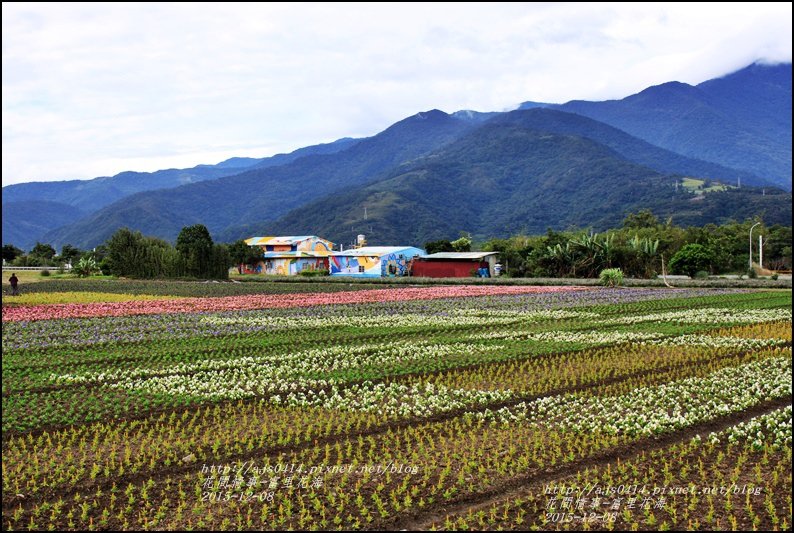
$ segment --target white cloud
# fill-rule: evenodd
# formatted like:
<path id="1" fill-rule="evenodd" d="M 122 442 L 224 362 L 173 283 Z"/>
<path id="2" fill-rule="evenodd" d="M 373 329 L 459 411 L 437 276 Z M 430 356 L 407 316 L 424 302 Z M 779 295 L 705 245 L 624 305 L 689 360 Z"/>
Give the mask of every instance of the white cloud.
<path id="1" fill-rule="evenodd" d="M 620 98 L 654 84 L 674 80 L 697 83 L 742 67 L 755 60 L 792 61 L 791 3 L 659 4 L 570 4 L 566 3 L 450 4 L 290 4 L 267 3 L 221 4 L 74 4 L 3 3 L 3 184 L 111 175 L 126 170 L 146 170 L 217 162 L 231 156 L 263 156 L 341 137 L 371 135 L 420 110 L 438 108 L 451 112 L 459 109 L 504 110 L 526 100 L 561 102 L 573 99 Z"/>

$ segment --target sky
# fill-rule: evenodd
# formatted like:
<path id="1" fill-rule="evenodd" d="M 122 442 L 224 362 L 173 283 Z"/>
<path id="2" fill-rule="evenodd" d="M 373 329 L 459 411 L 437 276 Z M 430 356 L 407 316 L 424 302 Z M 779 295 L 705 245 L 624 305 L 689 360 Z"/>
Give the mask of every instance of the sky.
<path id="1" fill-rule="evenodd" d="M 432 109 L 506 111 L 525 101 L 561 103 L 574 99 L 599 100 L 622 98 L 652 85 L 674 80 L 694 84 L 730 73 L 754 62 L 792 62 L 792 3 L 442 3 L 318 3 L 89 3 L 42 3 L 2 2 L 2 184 L 110 176 L 126 170 L 147 171 L 217 163 L 233 156 L 264 157 L 340 138 L 370 136 L 415 113 Z"/>

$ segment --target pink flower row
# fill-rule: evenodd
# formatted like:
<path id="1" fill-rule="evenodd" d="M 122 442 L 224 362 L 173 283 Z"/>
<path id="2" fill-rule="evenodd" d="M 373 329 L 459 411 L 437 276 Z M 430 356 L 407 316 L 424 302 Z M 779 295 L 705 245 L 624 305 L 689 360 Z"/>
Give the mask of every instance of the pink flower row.
<path id="1" fill-rule="evenodd" d="M 85 303 L 26 306 L 2 306 L 2 321 L 21 321 L 151 314 L 209 312 L 294 307 L 306 307 L 320 305 L 351 304 L 465 297 L 557 292 L 563 292 L 587 289 L 583 287 L 487 286 L 464 285 L 460 286 L 448 286 L 350 291 L 331 293 L 311 293 L 217 297 L 102 303 Z"/>

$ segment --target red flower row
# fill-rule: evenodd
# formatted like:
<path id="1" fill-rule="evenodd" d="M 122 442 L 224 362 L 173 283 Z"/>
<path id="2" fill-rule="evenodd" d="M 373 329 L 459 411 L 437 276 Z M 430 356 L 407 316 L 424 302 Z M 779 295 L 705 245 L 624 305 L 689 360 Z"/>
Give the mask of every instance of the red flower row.
<path id="1" fill-rule="evenodd" d="M 211 312 L 343 304 L 352 304 L 481 296 L 492 296 L 533 293 L 563 292 L 587 289 L 583 287 L 486 286 L 462 285 L 458 286 L 448 286 L 350 291 L 330 293 L 309 293 L 266 295 L 256 295 L 204 298 L 189 298 L 165 300 L 135 301 L 104 303 L 62 304 L 27 306 L 2 306 L 2 321 L 21 321 L 151 314 Z"/>

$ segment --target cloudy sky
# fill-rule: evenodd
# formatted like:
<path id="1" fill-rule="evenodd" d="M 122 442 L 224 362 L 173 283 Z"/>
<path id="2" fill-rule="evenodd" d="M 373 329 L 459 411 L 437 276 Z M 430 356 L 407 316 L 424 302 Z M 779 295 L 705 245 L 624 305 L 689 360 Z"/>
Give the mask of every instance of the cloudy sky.
<path id="1" fill-rule="evenodd" d="M 218 162 L 233 156 L 262 157 L 348 136 L 369 136 L 416 112 L 436 108 L 450 113 L 464 108 L 485 111 L 512 109 L 523 101 L 564 102 L 573 99 L 599 100 L 624 97 L 648 86 L 674 80 L 695 84 L 730 72 L 756 61 L 792 61 L 792 3 L 654 4 L 491 3 L 429 4 L 279 4 L 275 3 L 217 4 L 60 4 L 2 2 L 3 186 L 19 182 L 93 178 L 129 170 L 145 171 Z"/>

